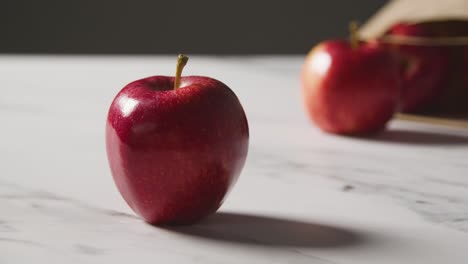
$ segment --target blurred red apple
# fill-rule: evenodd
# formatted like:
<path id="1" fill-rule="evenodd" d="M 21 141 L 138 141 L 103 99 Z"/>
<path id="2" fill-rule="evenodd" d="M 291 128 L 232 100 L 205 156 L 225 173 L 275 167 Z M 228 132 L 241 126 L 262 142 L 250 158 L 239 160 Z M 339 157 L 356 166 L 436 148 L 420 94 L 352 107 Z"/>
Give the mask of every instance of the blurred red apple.
<path id="1" fill-rule="evenodd" d="M 433 46 L 401 44 L 391 43 L 389 49 L 397 53 L 402 66 L 402 88 L 401 111 L 406 112 L 413 112 L 422 111 L 433 105 L 442 94 L 447 83 L 447 79 L 449 64 L 449 57 L 447 51 L 444 47 L 437 46 Z M 433 33 L 430 27 L 422 24 L 398 23 L 390 28 L 386 34 L 387 36 L 412 37 L 431 37 Z"/>
<path id="2" fill-rule="evenodd" d="M 212 78 L 195 76 L 179 77 L 187 58 L 180 55 L 176 77 L 154 76 L 132 82 L 123 88 L 114 99 L 109 109 L 106 128 L 106 140 L 108 159 L 115 182 L 124 199 L 135 212 L 151 224 L 188 224 L 218 210 L 227 192 L 235 182 L 243 167 L 247 155 L 249 134 L 247 120 L 242 107 L 236 95 L 224 84 Z"/>
<path id="3" fill-rule="evenodd" d="M 307 112 L 312 120 L 324 131 L 339 134 L 363 134 L 382 129 L 396 111 L 400 94 L 399 69 L 392 55 L 385 49 L 376 43 L 353 43 L 346 41 L 336 40 L 323 42 L 314 48 L 306 57 L 302 71 L 302 90 Z"/>

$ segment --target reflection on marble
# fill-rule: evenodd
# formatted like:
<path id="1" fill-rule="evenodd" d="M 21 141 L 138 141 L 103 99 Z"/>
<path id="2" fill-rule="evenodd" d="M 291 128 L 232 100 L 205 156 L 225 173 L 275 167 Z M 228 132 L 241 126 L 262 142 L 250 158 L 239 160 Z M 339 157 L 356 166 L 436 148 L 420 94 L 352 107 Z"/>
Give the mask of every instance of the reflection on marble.
<path id="1" fill-rule="evenodd" d="M 193 226 L 157 228 L 144 223 L 132 213 L 117 192 L 110 175 L 104 151 L 104 124 L 107 108 L 115 94 L 129 81 L 157 73 L 167 75 L 173 72 L 174 57 L 82 57 L 0 56 L 0 118 L 2 126 L 0 148 L 0 263 L 125 263 L 138 261 L 145 263 L 388 263 L 465 263 L 468 258 L 468 131 L 399 121 L 392 122 L 387 131 L 367 139 L 325 135 L 313 127 L 303 114 L 299 91 L 298 74 L 302 61 L 302 57 L 193 57 L 186 69 L 187 74 L 206 75 L 220 79 L 234 90 L 244 105 L 251 127 L 251 145 L 246 166 L 239 180 L 220 212 Z"/>

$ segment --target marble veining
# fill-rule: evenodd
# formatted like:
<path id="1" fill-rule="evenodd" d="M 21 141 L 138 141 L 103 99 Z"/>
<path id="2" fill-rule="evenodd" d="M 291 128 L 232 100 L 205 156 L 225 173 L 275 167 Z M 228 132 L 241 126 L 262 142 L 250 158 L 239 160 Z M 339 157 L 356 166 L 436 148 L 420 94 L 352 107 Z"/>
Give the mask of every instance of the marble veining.
<path id="1" fill-rule="evenodd" d="M 94 257 L 102 255 L 116 256 L 115 246 L 124 248 L 130 246 L 131 249 L 138 251 L 139 244 L 160 239 L 167 240 L 169 236 L 161 230 L 143 223 L 136 217 L 130 214 L 94 207 L 75 200 L 44 192 L 29 190 L 4 182 L 0 182 L 3 187 L 7 186 L 9 188 L 0 188 L 0 198 L 2 202 L 2 208 L 13 213 L 5 216 L 6 220 L 2 220 L 2 225 L 9 223 L 18 227 L 18 233 L 0 235 L 0 248 L 11 245 L 26 251 L 30 248 L 40 248 L 52 254 L 72 254 L 85 255 L 89 257 Z M 228 239 L 269 250 L 268 246 L 278 246 L 291 243 L 295 246 L 300 246 L 309 241 L 297 241 L 293 239 L 288 240 L 288 234 L 284 233 L 275 239 L 264 241 L 249 237 L 253 232 L 246 232 L 239 234 L 218 233 L 214 231 L 213 236 L 219 235 L 228 237 Z M 299 263 L 306 263 L 305 261 L 317 261 L 313 263 L 334 263 L 327 260 L 297 250 L 278 247 L 275 252 L 282 252 L 281 259 L 293 259 Z M 199 263 L 220 263 L 203 256 L 184 255 L 179 249 L 173 249 L 161 245 L 153 250 L 164 252 L 168 250 L 178 255 Z M 191 227 L 173 227 L 168 229 L 175 233 L 192 233 L 195 237 L 197 232 L 201 232 L 200 236 L 207 236 L 205 226 L 210 224 L 205 223 L 199 226 Z M 27 218 L 34 219 L 36 224 L 40 226 L 43 236 L 37 236 L 36 232 L 28 232 L 29 226 Z M 232 221 L 232 217 L 249 217 L 225 214 L 221 214 L 217 216 L 227 221 Z M 262 218 L 253 217 L 248 221 L 261 222 Z M 114 241 L 108 237 L 110 236 L 121 241 Z M 72 239 L 60 239 L 62 235 Z M 258 227 L 264 223 L 253 224 Z M 60 232 L 68 232 L 71 234 L 60 234 Z M 223 238 L 212 237 L 214 240 Z"/>
<path id="2" fill-rule="evenodd" d="M 220 79 L 234 90 L 245 108 L 251 131 L 251 142 L 246 166 L 237 184 L 218 213 L 193 226 L 165 227 L 161 228 L 148 225 L 135 216 L 118 194 L 110 175 L 104 149 L 104 122 L 108 107 L 114 95 L 129 81 L 155 74 L 172 75 L 175 58 L 165 56 L 145 57 L 92 57 L 4 56 L 0 56 L 0 121 L 2 129 L 0 140 L 0 263 L 155 263 L 333 263 L 337 264 L 368 263 L 467 263 L 468 252 L 468 131 L 458 129 L 398 121 L 391 122 L 386 131 L 366 139 L 326 135 L 314 128 L 304 115 L 300 98 L 298 74 L 303 60 L 301 56 L 255 57 L 193 57 L 185 70 L 187 75 L 205 75 Z"/>
<path id="3" fill-rule="evenodd" d="M 428 175 L 413 178 L 412 181 L 419 181 L 421 184 L 406 184 L 407 181 L 394 183 L 395 177 L 400 177 L 394 173 L 389 173 L 384 168 L 380 169 L 366 168 L 358 168 L 353 164 L 334 164 L 331 171 L 330 164 L 324 164 L 320 162 L 316 163 L 309 160 L 302 160 L 306 155 L 298 156 L 293 160 L 289 160 L 278 155 L 274 155 L 270 153 L 264 153 L 265 157 L 264 160 L 268 164 L 264 164 L 265 173 L 273 178 L 277 178 L 277 174 L 279 167 L 283 170 L 294 171 L 293 175 L 321 175 L 325 177 L 343 182 L 347 191 L 377 194 L 391 197 L 396 199 L 407 207 L 419 213 L 429 220 L 437 223 L 441 223 L 464 232 L 468 232 L 468 186 L 466 182 L 444 179 L 445 176 L 450 176 L 450 174 L 442 174 L 434 175 L 428 171 Z M 468 172 L 464 164 L 456 165 L 451 169 L 462 175 Z M 384 176 L 377 179 L 362 178 L 363 174 Z M 329 153 L 334 159 L 339 158 L 340 153 Z M 320 155 L 328 155 L 325 151 L 319 150 Z M 363 157 L 358 154 L 357 159 L 363 159 L 371 157 Z M 400 163 L 399 167 L 404 170 L 406 166 Z M 392 163 L 387 157 L 384 162 Z M 428 189 L 428 185 L 436 185 Z M 435 187 L 446 187 L 444 188 L 433 188 Z M 412 164 L 407 164 L 412 167 Z"/>

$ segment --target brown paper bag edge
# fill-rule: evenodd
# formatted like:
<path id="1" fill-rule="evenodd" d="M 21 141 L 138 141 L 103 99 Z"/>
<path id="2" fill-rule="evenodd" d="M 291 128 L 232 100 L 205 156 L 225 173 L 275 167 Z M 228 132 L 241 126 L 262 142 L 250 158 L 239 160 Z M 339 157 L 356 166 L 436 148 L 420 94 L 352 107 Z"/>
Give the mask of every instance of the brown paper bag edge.
<path id="1" fill-rule="evenodd" d="M 389 27 L 398 22 L 417 22 L 441 20 L 455 19 L 466 20 L 468 19 L 468 0 L 392 0 L 383 7 L 364 24 L 359 31 L 361 37 L 365 39 L 380 37 Z"/>

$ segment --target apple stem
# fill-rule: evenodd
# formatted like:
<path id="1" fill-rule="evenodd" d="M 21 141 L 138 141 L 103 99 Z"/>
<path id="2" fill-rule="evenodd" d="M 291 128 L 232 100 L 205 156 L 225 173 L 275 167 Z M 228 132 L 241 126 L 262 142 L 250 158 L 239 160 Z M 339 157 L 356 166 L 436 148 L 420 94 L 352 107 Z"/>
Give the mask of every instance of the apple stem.
<path id="1" fill-rule="evenodd" d="M 359 25 L 357 21 L 351 21 L 349 24 L 350 42 L 352 49 L 354 49 L 358 47 L 359 41 L 359 35 L 358 31 Z"/>
<path id="2" fill-rule="evenodd" d="M 187 63 L 189 58 L 185 55 L 183 54 L 179 54 L 177 59 L 176 72 L 174 83 L 174 90 L 178 89 L 180 87 L 181 83 L 181 77 L 182 71 L 185 66 Z"/>

